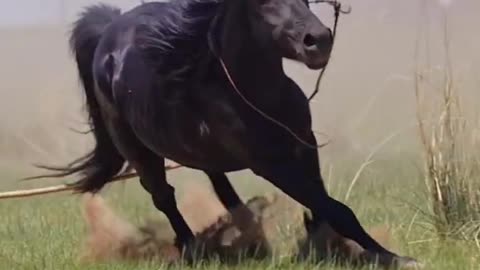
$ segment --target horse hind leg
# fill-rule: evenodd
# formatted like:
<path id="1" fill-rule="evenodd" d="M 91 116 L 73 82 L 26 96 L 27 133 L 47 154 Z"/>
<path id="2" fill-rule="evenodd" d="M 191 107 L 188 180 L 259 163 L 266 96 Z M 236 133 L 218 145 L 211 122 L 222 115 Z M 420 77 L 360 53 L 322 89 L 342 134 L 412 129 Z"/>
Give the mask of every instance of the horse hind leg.
<path id="1" fill-rule="evenodd" d="M 140 162 L 134 162 L 133 164 L 140 177 L 140 182 L 144 189 L 151 194 L 153 202 L 156 208 L 167 216 L 176 235 L 176 245 L 181 248 L 185 247 L 188 244 L 194 239 L 194 235 L 179 211 L 175 197 L 175 192 L 173 187 L 167 183 L 166 178 L 164 158 L 161 158 L 156 156 L 152 156 L 149 158 L 145 159 Z"/>
<path id="2" fill-rule="evenodd" d="M 132 105 L 130 105 L 142 99 L 129 99 L 125 95 L 135 89 L 153 89 L 155 79 L 149 68 L 145 63 L 137 50 L 132 46 L 127 46 L 125 50 L 107 59 L 108 61 L 104 64 L 106 69 L 113 65 L 111 72 L 105 72 L 105 74 L 112 74 L 110 81 L 107 75 L 102 79 L 105 83 L 105 89 L 107 89 L 107 82 L 111 81 L 113 95 L 112 99 L 116 101 L 119 107 L 123 107 L 123 114 L 116 111 L 117 107 L 110 111 L 109 131 L 119 150 L 129 163 L 137 172 L 140 177 L 140 183 L 151 196 L 155 207 L 166 215 L 170 222 L 177 236 L 176 241 L 177 246 L 183 247 L 194 238 L 193 234 L 183 217 L 178 210 L 173 187 L 166 182 L 165 163 L 164 158 L 158 155 L 145 146 L 135 134 L 132 128 L 132 124 L 138 120 L 134 117 L 146 116 L 138 113 L 139 108 Z M 115 65 L 108 62 L 115 61 Z"/>
<path id="3" fill-rule="evenodd" d="M 119 150 L 129 163 L 137 172 L 140 178 L 140 182 L 142 186 L 151 196 L 155 207 L 166 215 L 172 227 L 176 234 L 176 243 L 177 247 L 182 248 L 194 239 L 194 235 L 179 211 L 175 197 L 175 191 L 173 187 L 167 183 L 165 165 L 165 159 L 154 153 L 143 145 L 134 135 L 127 125 L 119 123 L 118 119 L 116 123 L 112 124 L 110 130 L 111 131 L 115 142 Z"/>

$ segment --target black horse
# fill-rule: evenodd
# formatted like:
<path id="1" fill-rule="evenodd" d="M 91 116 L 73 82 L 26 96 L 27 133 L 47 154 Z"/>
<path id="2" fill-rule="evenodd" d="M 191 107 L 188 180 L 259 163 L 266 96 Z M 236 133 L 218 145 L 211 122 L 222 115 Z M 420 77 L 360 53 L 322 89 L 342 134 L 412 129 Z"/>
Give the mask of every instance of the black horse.
<path id="1" fill-rule="evenodd" d="M 284 73 L 281 59 L 286 58 L 302 62 L 311 69 L 321 69 L 328 61 L 332 46 L 332 34 L 301 0 L 177 0 L 166 3 L 145 3 L 123 14 L 117 9 L 103 4 L 87 8 L 74 26 L 71 38 L 71 43 L 86 96 L 86 100 L 96 145 L 91 153 L 66 167 L 61 175 L 81 173 L 84 177 L 74 184 L 79 192 L 97 192 L 115 176 L 121 173 L 127 163 L 138 172 L 142 186 L 151 194 L 155 206 L 167 216 L 177 235 L 177 245 L 184 246 L 195 237 L 177 209 L 174 190 L 166 181 L 164 159 L 169 159 L 188 167 L 204 171 L 209 178 L 221 202 L 230 210 L 243 204 L 224 173 L 246 169 L 250 169 L 311 210 L 316 224 L 327 222 L 340 234 L 355 241 L 376 254 L 390 256 L 406 263 L 412 263 L 413 259 L 398 256 L 380 245 L 366 233 L 350 208 L 330 197 L 325 189 L 320 172 L 316 140 L 312 131 L 310 108 L 306 97 L 297 84 Z"/>

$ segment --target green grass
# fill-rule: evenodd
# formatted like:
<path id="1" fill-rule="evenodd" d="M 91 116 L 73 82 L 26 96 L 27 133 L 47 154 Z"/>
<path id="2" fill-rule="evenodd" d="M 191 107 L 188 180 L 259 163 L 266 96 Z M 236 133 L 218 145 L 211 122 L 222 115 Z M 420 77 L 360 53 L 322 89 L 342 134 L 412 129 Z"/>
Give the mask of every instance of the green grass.
<path id="1" fill-rule="evenodd" d="M 426 269 L 444 270 L 459 269 L 477 269 L 480 264 L 480 250 L 473 242 L 450 240 L 442 241 L 436 238 L 428 216 L 430 212 L 428 197 L 421 174 L 414 162 L 410 160 L 387 160 L 377 161 L 367 168 L 358 180 L 347 203 L 356 213 L 365 227 L 387 226 L 392 230 L 393 238 L 390 248 L 403 255 L 415 257 L 426 264 Z M 84 233 L 79 197 L 63 194 L 57 194 L 34 198 L 0 201 L 0 269 L 104 269 L 108 270 L 147 269 L 164 269 L 168 267 L 153 263 L 133 264 L 112 262 L 107 264 L 87 265 L 78 262 L 79 250 Z M 153 207 L 148 196 L 135 181 L 125 184 L 113 184 L 104 193 L 108 201 L 123 215 L 135 223 L 140 223 L 142 219 L 154 216 L 161 216 Z M 227 269 L 348 269 L 337 266 L 302 263 L 294 263 L 288 258 L 272 258 L 263 262 L 243 262 L 237 266 L 231 266 Z M 326 180 L 333 196 L 340 200 L 344 200 L 345 192 L 359 164 L 349 162 L 347 167 L 343 164 L 332 167 L 332 178 Z M 243 197 L 266 192 L 272 188 L 263 181 L 248 173 L 234 174 L 234 184 Z M 204 176 L 182 168 L 179 172 L 170 173 L 170 177 L 179 191 L 179 198 L 183 197 L 182 189 L 192 181 L 205 181 Z M 226 269 L 225 265 L 214 262 L 203 263 L 199 262 L 195 269 Z M 1 189 L 16 185 L 5 182 Z M 181 265 L 169 267 L 173 269 L 189 268 Z M 34 183 L 36 185 L 44 185 L 52 181 Z"/>

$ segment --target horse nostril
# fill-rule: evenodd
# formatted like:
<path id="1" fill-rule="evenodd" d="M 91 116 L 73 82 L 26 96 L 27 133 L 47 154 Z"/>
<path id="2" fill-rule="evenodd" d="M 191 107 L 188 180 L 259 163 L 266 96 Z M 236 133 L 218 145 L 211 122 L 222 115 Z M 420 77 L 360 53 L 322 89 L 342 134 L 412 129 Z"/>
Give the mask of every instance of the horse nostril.
<path id="1" fill-rule="evenodd" d="M 307 34 L 306 36 L 305 34 L 304 40 L 305 41 L 303 41 L 306 47 L 311 47 L 316 46 L 316 40 L 311 34 Z"/>
<path id="2" fill-rule="evenodd" d="M 333 36 L 331 30 L 327 28 L 325 31 L 321 31 L 320 33 L 314 34 L 308 33 L 310 34 L 306 34 L 303 41 L 305 46 L 310 49 L 328 50 L 331 46 L 333 42 Z"/>
<path id="3" fill-rule="evenodd" d="M 331 43 L 333 39 L 333 35 L 331 30 L 327 28 L 325 31 L 318 35 L 317 39 L 317 44 L 320 44 L 327 45 Z"/>

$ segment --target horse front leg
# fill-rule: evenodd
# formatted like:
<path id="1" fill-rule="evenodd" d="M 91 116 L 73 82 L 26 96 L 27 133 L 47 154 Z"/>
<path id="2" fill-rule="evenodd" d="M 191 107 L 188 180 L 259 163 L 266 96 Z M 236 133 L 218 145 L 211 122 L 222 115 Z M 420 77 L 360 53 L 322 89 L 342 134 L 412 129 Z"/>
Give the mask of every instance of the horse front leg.
<path id="1" fill-rule="evenodd" d="M 218 198 L 224 206 L 232 215 L 233 221 L 242 231 L 249 230 L 255 222 L 255 215 L 243 202 L 225 174 L 224 173 L 210 172 L 205 172 L 209 178 L 211 183 Z"/>
<path id="2" fill-rule="evenodd" d="M 268 161 L 264 162 L 252 169 L 258 175 L 266 179 L 282 191 L 301 204 L 309 209 L 312 213 L 315 225 L 319 227 L 323 224 L 327 223 L 339 234 L 356 242 L 368 251 L 392 262 L 392 264 L 409 265 L 414 263 L 413 259 L 401 257 L 383 247 L 368 234 L 362 226 L 353 212 L 349 207 L 329 196 L 325 188 L 321 175 L 317 149 L 308 148 L 303 146 L 302 150 L 297 152 L 299 153 L 283 159 L 270 162 Z M 316 145 L 316 141 L 312 132 L 309 139 L 309 144 Z"/>

